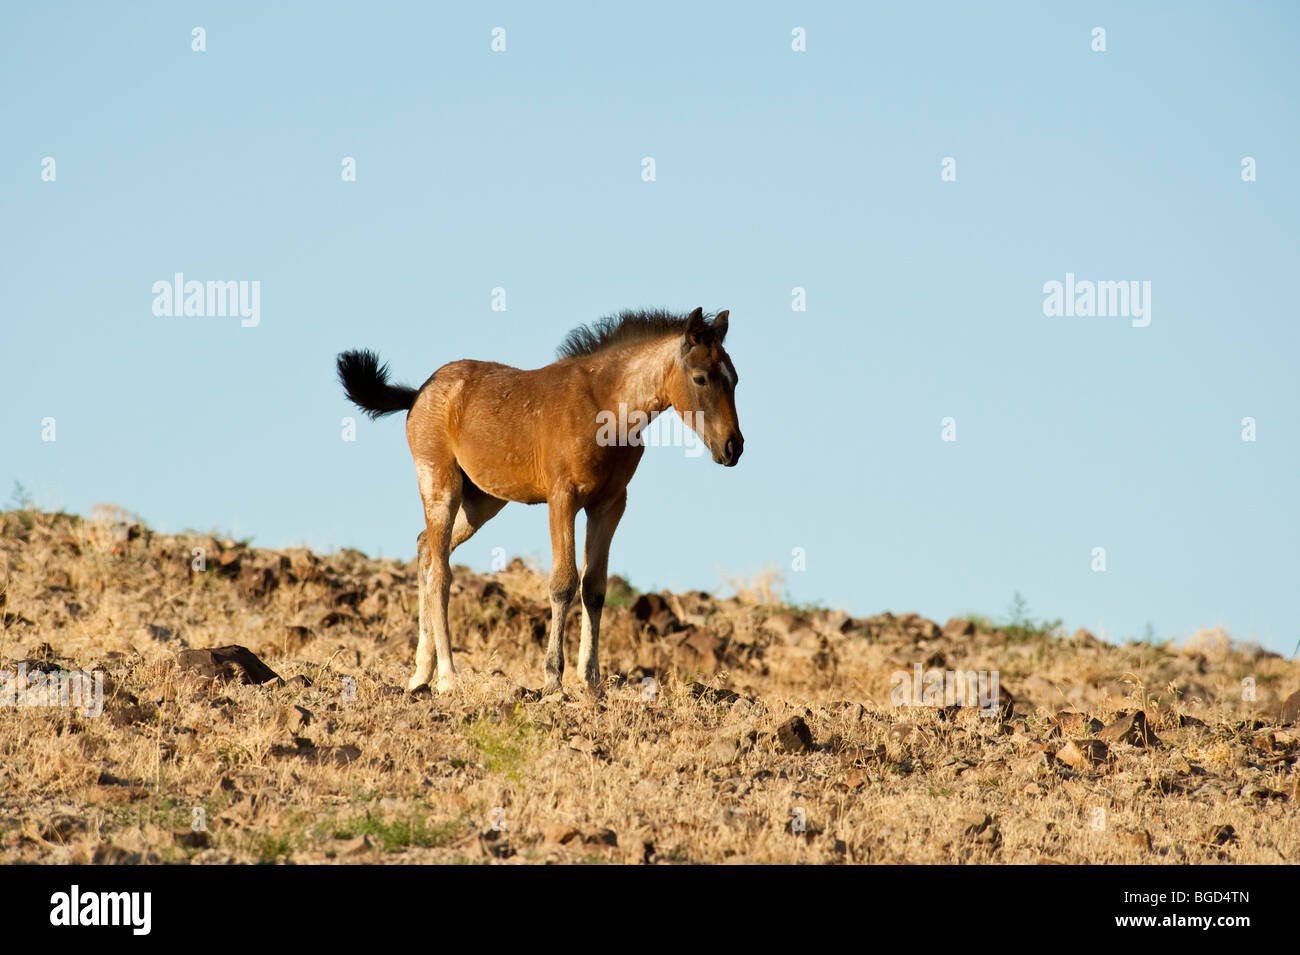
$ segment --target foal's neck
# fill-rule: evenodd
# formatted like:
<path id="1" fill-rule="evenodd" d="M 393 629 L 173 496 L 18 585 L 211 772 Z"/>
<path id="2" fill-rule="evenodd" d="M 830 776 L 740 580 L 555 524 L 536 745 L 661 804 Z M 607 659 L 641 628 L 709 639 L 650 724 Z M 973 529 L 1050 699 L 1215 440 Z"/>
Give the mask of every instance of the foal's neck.
<path id="1" fill-rule="evenodd" d="M 617 411 L 620 404 L 625 405 L 628 411 L 643 411 L 652 419 L 672 405 L 670 381 L 678 372 L 677 358 L 680 347 L 680 334 L 653 339 L 610 352 L 610 373 L 604 377 L 607 384 L 604 394 L 598 396 L 606 409 Z"/>

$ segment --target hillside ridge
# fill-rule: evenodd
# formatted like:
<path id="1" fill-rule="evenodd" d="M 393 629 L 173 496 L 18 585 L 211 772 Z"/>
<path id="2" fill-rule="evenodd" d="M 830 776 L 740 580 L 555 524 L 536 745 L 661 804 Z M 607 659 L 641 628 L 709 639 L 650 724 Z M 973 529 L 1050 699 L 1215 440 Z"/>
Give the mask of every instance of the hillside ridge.
<path id="1" fill-rule="evenodd" d="M 66 707 L 2 706 L 0 861 L 546 861 L 557 857 L 596 861 L 1300 861 L 1296 807 L 1300 664 L 1210 630 L 1183 645 L 1107 644 L 1081 629 L 1072 636 L 957 618 L 942 624 L 911 613 L 866 616 L 704 593 L 641 593 L 612 577 L 601 636 L 603 698 L 580 692 L 570 671 L 564 698 L 540 698 L 543 647 L 550 614 L 545 579 L 517 559 L 492 575 L 455 567 L 449 618 L 463 685 L 451 694 L 405 691 L 416 640 L 416 582 L 411 564 L 345 550 L 322 556 L 303 548 L 265 549 L 200 533 L 164 534 L 108 508 L 91 520 L 30 510 L 3 512 L 0 536 L 5 568 L 0 587 L 0 682 L 63 670 L 103 674 L 106 705 L 97 719 Z M 207 650 L 245 647 L 268 672 L 217 661 Z M 575 659 L 579 617 L 573 612 L 566 628 L 569 660 Z M 196 808 L 210 823 L 202 831 L 186 828 Z"/>

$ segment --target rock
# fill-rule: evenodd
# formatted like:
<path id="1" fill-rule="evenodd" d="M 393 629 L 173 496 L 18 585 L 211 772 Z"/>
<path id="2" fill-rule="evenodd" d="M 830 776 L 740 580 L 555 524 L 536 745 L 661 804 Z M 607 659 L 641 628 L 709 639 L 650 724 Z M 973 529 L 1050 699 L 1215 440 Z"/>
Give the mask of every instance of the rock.
<path id="1" fill-rule="evenodd" d="M 800 644 L 805 637 L 812 635 L 813 630 L 807 621 L 800 619 L 789 613 L 782 612 L 771 615 L 760 624 L 761 629 L 785 643 L 795 645 Z"/>
<path id="2" fill-rule="evenodd" d="M 1097 639 L 1089 630 L 1082 628 L 1078 628 L 1074 633 L 1071 640 L 1077 645 L 1090 647 L 1100 645 Z"/>
<path id="3" fill-rule="evenodd" d="M 96 846 L 91 859 L 93 865 L 127 865 L 139 860 L 139 854 L 134 854 L 119 846 L 106 842 L 101 842 Z"/>
<path id="4" fill-rule="evenodd" d="M 476 841 L 476 847 L 483 858 L 507 859 L 516 854 L 514 846 L 504 832 L 489 828 L 479 834 Z"/>
<path id="5" fill-rule="evenodd" d="M 46 841 L 63 844 L 67 843 L 72 837 L 86 830 L 86 824 L 80 817 L 67 813 L 59 813 L 52 816 L 39 826 L 38 830 L 41 838 Z"/>
<path id="6" fill-rule="evenodd" d="M 821 618 L 821 626 L 827 633 L 845 633 L 851 627 L 852 619 L 843 609 L 836 609 L 825 612 Z"/>
<path id="7" fill-rule="evenodd" d="M 718 669 L 723 643 L 721 639 L 711 631 L 703 628 L 689 627 L 685 636 L 679 643 L 679 647 L 690 652 L 686 654 L 692 664 L 704 673 L 713 673 Z"/>
<path id="8" fill-rule="evenodd" d="M 141 701 L 134 695 L 119 687 L 111 689 L 106 678 L 103 705 L 103 715 L 107 716 L 110 723 L 118 728 L 151 721 L 157 713 L 155 707 Z"/>
<path id="9" fill-rule="evenodd" d="M 617 836 L 614 830 L 607 828 L 600 828 L 583 834 L 581 838 L 584 845 L 593 846 L 600 846 L 617 847 L 618 843 Z"/>
<path id="10" fill-rule="evenodd" d="M 350 744 L 345 745 L 317 747 L 310 739 L 296 736 L 293 747 L 272 747 L 272 753 L 281 756 L 298 756 L 318 765 L 328 765 L 345 766 L 361 758 L 361 751 L 358 746 Z"/>
<path id="11" fill-rule="evenodd" d="M 805 753 L 811 751 L 814 747 L 814 740 L 810 729 L 804 719 L 796 715 L 780 725 L 777 730 L 777 738 L 782 748 L 788 753 Z"/>
<path id="12" fill-rule="evenodd" d="M 348 587 L 333 594 L 331 598 L 332 605 L 337 608 L 346 608 L 353 611 L 353 615 L 357 615 L 356 610 L 365 597 L 365 590 L 360 587 Z"/>
<path id="13" fill-rule="evenodd" d="M 1053 682 L 1037 673 L 1033 673 L 1019 683 L 1019 688 L 1024 695 L 1038 705 L 1048 708 L 1057 708 L 1064 701 L 1065 695 Z"/>
<path id="14" fill-rule="evenodd" d="M 639 865 L 650 864 L 655 852 L 653 831 L 647 828 L 642 828 L 633 832 L 632 836 L 625 840 L 625 861 L 629 864 Z"/>
<path id="15" fill-rule="evenodd" d="M 752 727 L 745 727 L 738 733 L 721 736 L 712 744 L 709 751 L 713 765 L 728 765 L 737 761 L 742 756 L 752 750 L 757 739 L 757 731 Z"/>
<path id="16" fill-rule="evenodd" d="M 965 638 L 974 636 L 976 629 L 973 621 L 963 618 L 951 618 L 944 625 L 942 631 L 943 636 L 952 639 Z"/>
<path id="17" fill-rule="evenodd" d="M 1188 790 L 1189 795 L 1195 798 L 1219 801 L 1229 798 L 1235 790 L 1231 791 L 1220 782 L 1210 781 L 1202 784 L 1193 789 Z"/>
<path id="18" fill-rule="evenodd" d="M 942 635 L 942 631 L 938 624 L 933 621 L 915 614 L 908 614 L 906 623 L 913 632 L 914 641 L 928 641 L 937 639 Z"/>
<path id="19" fill-rule="evenodd" d="M 888 749 L 892 751 L 901 750 L 905 743 L 914 735 L 916 728 L 912 723 L 901 722 L 893 725 L 888 732 L 886 739 Z"/>
<path id="20" fill-rule="evenodd" d="M 739 694 L 734 691 L 723 688 L 713 688 L 698 682 L 693 682 L 686 687 L 692 697 L 703 702 L 718 705 L 731 705 L 740 699 Z"/>
<path id="21" fill-rule="evenodd" d="M 659 637 L 680 629 L 681 624 L 677 616 L 663 596 L 658 594 L 642 594 L 633 604 L 631 609 L 634 617 L 646 625 Z"/>
<path id="22" fill-rule="evenodd" d="M 263 597 L 279 585 L 282 573 L 287 571 L 289 560 L 277 554 L 247 559 L 241 561 L 237 577 L 237 588 L 246 599 L 254 599 Z"/>
<path id="23" fill-rule="evenodd" d="M 562 823 L 554 823 L 545 830 L 544 837 L 545 842 L 557 845 L 566 845 L 581 837 L 579 830 L 569 825 Z"/>
<path id="24" fill-rule="evenodd" d="M 1278 749 L 1277 735 L 1270 731 L 1265 731 L 1254 734 L 1251 739 L 1251 745 L 1258 749 L 1264 753 L 1275 753 Z"/>
<path id="25" fill-rule="evenodd" d="M 1090 771 L 1109 758 L 1109 750 L 1105 743 L 1098 739 L 1071 739 L 1055 753 L 1056 760 L 1079 771 Z"/>
<path id="26" fill-rule="evenodd" d="M 1143 694 L 1143 688 L 1136 678 L 1131 676 L 1126 676 L 1116 680 L 1111 681 L 1099 687 L 1103 694 L 1108 700 L 1116 704 L 1117 709 L 1122 708 L 1123 704 Z"/>
<path id="27" fill-rule="evenodd" d="M 1121 839 L 1125 845 L 1142 852 L 1150 852 L 1152 847 L 1152 842 L 1150 833 L 1145 830 L 1137 830 L 1139 831 L 1124 833 Z"/>
<path id="28" fill-rule="evenodd" d="M 313 714 L 305 708 L 297 705 L 292 705 L 281 711 L 277 722 L 294 735 L 299 735 L 312 720 Z"/>
<path id="29" fill-rule="evenodd" d="M 981 811 L 959 815 L 954 824 L 954 839 L 972 841 L 979 843 L 993 843 L 1001 840 L 997 829 L 990 815 Z"/>
<path id="30" fill-rule="evenodd" d="M 1286 801 L 1288 797 L 1286 793 L 1270 789 L 1251 781 L 1240 788 L 1239 795 L 1247 799 L 1263 802 L 1272 799 Z"/>
<path id="31" fill-rule="evenodd" d="M 201 849 L 210 846 L 210 834 L 205 830 L 195 830 L 191 828 L 181 828 L 173 831 L 173 838 L 176 844 L 184 848 Z"/>
<path id="32" fill-rule="evenodd" d="M 568 744 L 571 749 L 589 756 L 600 758 L 604 755 L 603 750 L 595 740 L 581 735 L 575 735 L 568 740 Z"/>
<path id="33" fill-rule="evenodd" d="M 365 852 L 373 846 L 365 834 L 351 839 L 337 841 L 333 848 L 334 853 L 341 856 L 356 855 Z"/>
<path id="34" fill-rule="evenodd" d="M 1160 741 L 1147 722 L 1145 712 L 1140 710 L 1130 714 L 1120 713 L 1116 719 L 1096 733 L 1096 737 L 1106 743 L 1110 744 L 1121 742 L 1137 746 L 1148 747 L 1160 745 Z"/>
<path id="35" fill-rule="evenodd" d="M 1004 720 L 1010 719 L 1015 711 L 1017 704 L 1017 697 L 1013 694 L 1008 685 L 999 680 L 997 705 L 999 717 Z"/>
<path id="36" fill-rule="evenodd" d="M 376 590 L 368 595 L 358 606 L 358 610 L 363 618 L 370 619 L 381 617 L 386 612 L 389 602 L 389 594 L 384 590 Z"/>
<path id="37" fill-rule="evenodd" d="M 1084 713 L 1069 709 L 1061 709 L 1052 720 L 1054 734 L 1070 737 L 1088 737 L 1103 729 L 1103 724 L 1098 720 Z"/>
<path id="38" fill-rule="evenodd" d="M 317 749 L 317 763 L 330 763 L 340 766 L 346 765 L 360 758 L 361 754 L 360 748 L 355 745 L 350 744 L 345 745 L 321 747 Z"/>
<path id="39" fill-rule="evenodd" d="M 1233 826 L 1229 824 L 1222 824 L 1211 828 L 1204 835 L 1204 841 L 1212 845 L 1221 846 L 1237 841 L 1237 837 Z"/>
<path id="40" fill-rule="evenodd" d="M 177 662 L 180 668 L 207 678 L 220 679 L 238 679 L 242 684 L 257 685 L 273 680 L 280 680 L 279 676 L 262 662 L 258 657 L 245 647 L 236 645 L 209 649 L 190 649 L 179 651 Z"/>
<path id="41" fill-rule="evenodd" d="M 937 669 L 941 670 L 948 668 L 948 662 L 944 654 L 940 651 L 936 650 L 926 657 L 923 663 L 923 668 L 927 671 Z"/>
<path id="42" fill-rule="evenodd" d="M 1196 701 L 1203 703 L 1214 703 L 1214 694 L 1201 683 L 1180 681 L 1172 690 L 1172 695 L 1174 699 L 1185 702 Z"/>
<path id="43" fill-rule="evenodd" d="M 1277 722 L 1284 725 L 1300 722 L 1300 689 L 1290 695 L 1278 708 L 1277 717 Z"/>
<path id="44" fill-rule="evenodd" d="M 1033 779 L 1045 775 L 1049 772 L 1051 765 L 1046 746 L 1037 742 L 1031 742 L 1025 747 L 1024 756 L 1011 762 L 1011 768 L 1020 775 L 1026 775 Z"/>
<path id="45" fill-rule="evenodd" d="M 722 737 L 712 743 L 709 750 L 709 756 L 710 764 L 714 766 L 723 766 L 728 765 L 738 760 L 742 754 L 738 741 L 735 737 Z"/>
<path id="46" fill-rule="evenodd" d="M 289 548 L 282 552 L 289 562 L 289 572 L 297 582 L 306 582 L 318 580 L 322 576 L 319 566 L 319 558 L 307 548 Z"/>
<path id="47" fill-rule="evenodd" d="M 283 625 L 277 637 L 273 637 L 272 642 L 261 644 L 266 649 L 274 648 L 288 654 L 293 654 L 305 648 L 316 636 L 310 627 L 294 624 Z"/>

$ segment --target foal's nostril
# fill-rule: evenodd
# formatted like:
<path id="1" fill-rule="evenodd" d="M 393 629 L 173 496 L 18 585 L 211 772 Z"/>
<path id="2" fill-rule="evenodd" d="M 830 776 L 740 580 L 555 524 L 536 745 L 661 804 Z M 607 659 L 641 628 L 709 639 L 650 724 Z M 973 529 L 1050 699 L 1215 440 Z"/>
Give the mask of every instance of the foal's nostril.
<path id="1" fill-rule="evenodd" d="M 735 437 L 728 439 L 725 445 L 725 460 L 727 464 L 735 464 L 741 454 L 742 445 Z"/>

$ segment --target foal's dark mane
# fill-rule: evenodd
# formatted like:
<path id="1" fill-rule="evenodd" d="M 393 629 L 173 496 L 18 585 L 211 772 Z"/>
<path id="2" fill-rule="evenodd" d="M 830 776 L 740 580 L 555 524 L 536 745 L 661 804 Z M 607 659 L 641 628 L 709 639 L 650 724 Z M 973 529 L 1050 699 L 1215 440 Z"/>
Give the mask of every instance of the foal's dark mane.
<path id="1" fill-rule="evenodd" d="M 561 359 L 584 356 L 612 347 L 643 339 L 685 333 L 688 321 L 688 316 L 657 309 L 639 311 L 627 310 L 578 327 L 569 332 L 557 350 L 557 356 Z"/>

